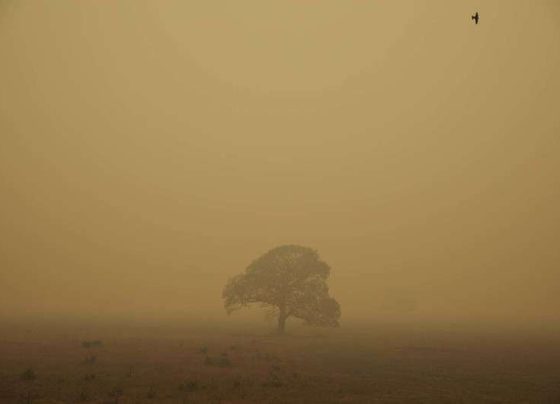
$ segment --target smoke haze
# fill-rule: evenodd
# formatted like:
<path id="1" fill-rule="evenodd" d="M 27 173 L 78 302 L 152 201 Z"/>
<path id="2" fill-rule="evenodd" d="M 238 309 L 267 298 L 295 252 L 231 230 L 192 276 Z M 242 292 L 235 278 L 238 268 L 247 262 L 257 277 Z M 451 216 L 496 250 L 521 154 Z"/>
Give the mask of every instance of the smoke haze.
<path id="1" fill-rule="evenodd" d="M 431 2 L 287 1 L 185 2 L 181 1 L 0 1 L 0 313 L 4 315 L 186 315 L 226 319 L 220 293 L 228 278 L 242 271 L 257 256 L 282 243 L 314 247 L 333 270 L 328 284 L 342 307 L 342 320 L 355 318 L 493 320 L 531 322 L 558 320 L 560 304 L 560 113 L 560 4 L 556 1 Z M 478 6 L 482 20 L 476 27 L 469 18 Z"/>

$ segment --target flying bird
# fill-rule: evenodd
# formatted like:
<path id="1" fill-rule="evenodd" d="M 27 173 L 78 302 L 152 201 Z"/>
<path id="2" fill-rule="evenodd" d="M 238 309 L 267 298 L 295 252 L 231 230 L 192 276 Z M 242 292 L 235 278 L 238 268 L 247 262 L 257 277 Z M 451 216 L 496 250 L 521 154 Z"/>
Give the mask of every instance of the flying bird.
<path id="1" fill-rule="evenodd" d="M 472 18 L 471 16 L 472 20 L 474 20 L 476 25 L 477 23 L 478 25 L 479 19 L 479 14 L 477 11 L 474 16 L 473 14 Z"/>

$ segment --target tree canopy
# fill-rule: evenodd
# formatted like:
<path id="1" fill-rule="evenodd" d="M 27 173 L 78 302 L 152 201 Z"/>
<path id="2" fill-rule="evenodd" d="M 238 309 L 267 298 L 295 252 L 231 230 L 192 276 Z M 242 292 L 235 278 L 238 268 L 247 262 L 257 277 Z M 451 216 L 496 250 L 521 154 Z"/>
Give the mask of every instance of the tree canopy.
<path id="1" fill-rule="evenodd" d="M 317 252 L 313 249 L 296 245 L 286 245 L 274 248 L 252 262 L 243 273 L 236 276 L 229 280 L 223 291 L 224 306 L 228 313 L 253 304 L 257 304 L 274 309 L 278 316 L 278 333 L 284 333 L 286 320 L 290 317 L 300 318 L 310 325 L 332 327 L 338 327 L 341 313 L 339 304 L 335 299 L 329 296 L 329 290 L 326 281 L 330 273 L 330 268 L 325 262 L 321 261 Z"/>

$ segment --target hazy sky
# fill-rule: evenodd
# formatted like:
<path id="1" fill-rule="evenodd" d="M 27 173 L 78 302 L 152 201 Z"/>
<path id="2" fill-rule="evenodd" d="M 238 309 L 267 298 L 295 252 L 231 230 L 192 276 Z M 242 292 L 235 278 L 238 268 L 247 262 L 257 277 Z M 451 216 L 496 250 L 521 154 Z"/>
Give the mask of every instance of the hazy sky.
<path id="1" fill-rule="evenodd" d="M 331 288 L 342 307 L 343 316 L 395 316 L 528 319 L 560 317 L 560 1 L 554 0 L 450 1 L 446 0 L 358 1 L 283 1 L 0 0 L 0 313 L 171 313 L 224 315 L 220 292 L 228 277 L 244 270 L 251 260 L 278 244 L 293 243 L 314 247 L 332 267 Z M 481 23 L 476 27 L 469 16 L 478 9 Z"/>

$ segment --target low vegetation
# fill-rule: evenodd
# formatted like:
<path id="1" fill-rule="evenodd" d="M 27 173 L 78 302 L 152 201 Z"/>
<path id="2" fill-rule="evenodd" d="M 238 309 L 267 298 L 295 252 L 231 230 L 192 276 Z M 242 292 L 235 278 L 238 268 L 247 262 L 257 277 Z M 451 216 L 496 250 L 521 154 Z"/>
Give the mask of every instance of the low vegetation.
<path id="1" fill-rule="evenodd" d="M 97 403 L 102 404 L 191 403 L 337 403 L 341 402 L 360 403 L 416 403 L 420 402 L 475 403 L 493 402 L 546 403 L 560 402 L 560 344 L 551 339 L 545 340 L 505 337 L 458 337 L 442 332 L 425 333 L 397 330 L 391 333 L 373 330 L 358 332 L 327 329 L 322 338 L 301 333 L 281 337 L 273 334 L 189 331 L 151 334 L 147 331 L 143 335 L 114 333 L 102 347 L 92 348 L 101 359 L 84 366 L 82 347 L 70 338 L 62 340 L 35 333 L 19 339 L 6 336 L 0 340 L 0 403 Z"/>

